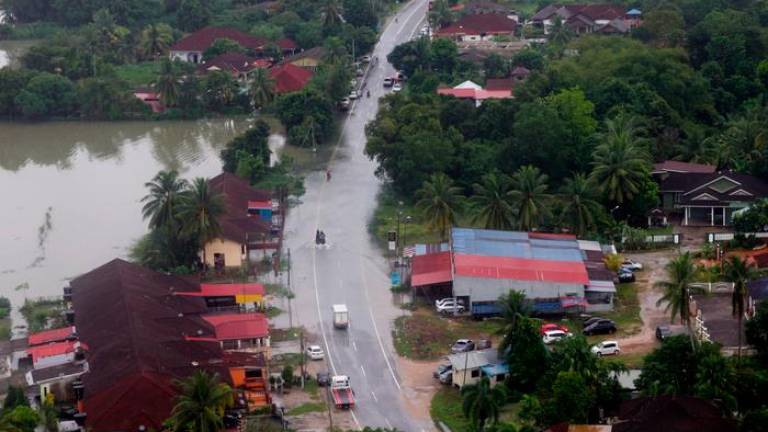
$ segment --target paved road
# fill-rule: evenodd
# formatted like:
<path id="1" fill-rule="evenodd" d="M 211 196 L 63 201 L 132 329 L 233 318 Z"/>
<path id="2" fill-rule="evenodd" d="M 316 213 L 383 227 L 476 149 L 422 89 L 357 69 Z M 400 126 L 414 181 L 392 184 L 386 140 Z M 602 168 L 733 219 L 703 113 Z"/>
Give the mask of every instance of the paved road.
<path id="1" fill-rule="evenodd" d="M 300 205 L 290 210 L 286 225 L 286 246 L 291 249 L 293 274 L 292 286 L 297 295 L 293 305 L 295 321 L 316 335 L 316 341 L 325 347 L 327 359 L 332 372 L 350 375 L 358 403 L 352 414 L 360 426 L 395 427 L 404 432 L 431 430 L 430 424 L 420 424 L 407 413 L 391 340 L 391 322 L 402 312 L 394 306 L 389 287 L 387 262 L 368 234 L 367 226 L 374 209 L 381 182 L 373 175 L 376 165 L 363 154 L 365 143 L 364 125 L 374 118 L 378 108 L 378 98 L 390 91 L 382 87 L 383 78 L 394 74 L 394 69 L 386 61 L 386 55 L 398 44 L 405 42 L 417 32 L 426 15 L 427 0 L 414 0 L 402 8 L 397 15 L 397 22 L 391 19 L 373 53 L 380 60 L 370 68 L 365 89 L 371 92 L 371 98 L 363 97 L 356 102 L 344 123 L 342 137 L 330 160 L 332 180 L 326 183 L 324 171 L 311 173 L 306 178 L 306 192 Z M 335 330 L 332 325 L 331 304 L 346 303 L 350 309 L 351 327 L 347 330 Z M 328 248 L 317 249 L 314 244 L 315 231 L 318 227 L 327 234 Z"/>

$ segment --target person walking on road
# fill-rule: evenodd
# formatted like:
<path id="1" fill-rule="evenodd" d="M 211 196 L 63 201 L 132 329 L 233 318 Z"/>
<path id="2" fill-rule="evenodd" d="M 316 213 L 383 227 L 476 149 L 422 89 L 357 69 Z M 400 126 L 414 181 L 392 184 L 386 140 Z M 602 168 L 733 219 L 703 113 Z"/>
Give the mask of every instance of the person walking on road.
<path id="1" fill-rule="evenodd" d="M 329 169 L 327 169 L 326 174 L 326 180 L 328 183 L 331 179 L 331 170 Z"/>

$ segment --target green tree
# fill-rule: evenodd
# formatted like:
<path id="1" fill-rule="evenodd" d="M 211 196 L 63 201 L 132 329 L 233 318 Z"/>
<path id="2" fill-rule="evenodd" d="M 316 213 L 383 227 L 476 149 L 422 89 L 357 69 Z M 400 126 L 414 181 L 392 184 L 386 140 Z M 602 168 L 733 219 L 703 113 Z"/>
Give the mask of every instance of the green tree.
<path id="1" fill-rule="evenodd" d="M 449 177 L 442 173 L 438 173 L 432 175 L 423 185 L 416 195 L 421 199 L 417 202 L 417 206 L 421 209 L 424 218 L 427 222 L 430 229 L 438 232 L 442 240 L 446 239 L 448 232 L 454 224 L 456 220 L 458 211 L 464 198 L 461 194 L 460 188 L 454 186 L 452 181 Z"/>
<path id="2" fill-rule="evenodd" d="M 16 406 L 29 406 L 29 403 L 23 388 L 12 385 L 11 384 L 8 388 L 5 400 L 3 402 L 3 411 L 9 411 L 13 410 Z"/>
<path id="3" fill-rule="evenodd" d="M 10 419 L 5 416 L 0 416 L 0 432 L 21 432 L 21 429 L 19 428 L 10 421 Z"/>
<path id="4" fill-rule="evenodd" d="M 53 116 L 67 116 L 73 113 L 76 107 L 77 95 L 74 85 L 68 78 L 44 72 L 33 77 L 14 100 L 26 118 L 37 118 Z"/>
<path id="5" fill-rule="evenodd" d="M 0 116 L 13 116 L 21 113 L 21 110 L 16 103 L 15 99 L 24 88 L 30 80 L 34 77 L 35 73 L 26 69 L 12 69 L 8 67 L 0 68 Z"/>
<path id="6" fill-rule="evenodd" d="M 207 2 L 199 0 L 182 0 L 177 11 L 177 19 L 179 27 L 183 30 L 189 32 L 195 31 L 207 25 L 211 18 L 211 12 L 207 5 Z"/>
<path id="7" fill-rule="evenodd" d="M 156 229 L 165 229 L 170 232 L 175 231 L 178 227 L 179 219 L 178 214 L 180 202 L 189 186 L 186 180 L 179 178 L 178 174 L 175 170 L 158 172 L 152 181 L 145 183 L 145 187 L 150 191 L 141 200 L 144 204 L 142 209 L 143 219 L 149 219 L 149 228 Z"/>
<path id="8" fill-rule="evenodd" d="M 40 425 L 48 432 L 58 432 L 58 422 L 59 420 L 58 411 L 52 401 L 44 401 L 37 412 L 40 418 Z"/>
<path id="9" fill-rule="evenodd" d="M 338 29 L 342 21 L 342 7 L 338 0 L 323 0 L 321 4 L 321 13 L 323 29 L 326 34 L 332 33 Z"/>
<path id="10" fill-rule="evenodd" d="M 548 204 L 551 196 L 547 192 L 547 184 L 548 176 L 544 174 L 536 167 L 530 165 L 521 167 L 512 177 L 512 189 L 509 194 L 513 208 L 516 209 L 516 217 L 518 229 L 528 231 L 538 226 L 548 212 Z"/>
<path id="11" fill-rule="evenodd" d="M 268 69 L 263 68 L 259 68 L 254 71 L 250 85 L 250 93 L 253 104 L 258 110 L 269 104 L 274 100 L 276 93 L 274 80 L 270 77 Z"/>
<path id="12" fill-rule="evenodd" d="M 663 295 L 659 299 L 655 305 L 660 306 L 666 302 L 665 311 L 669 313 L 672 321 L 679 316 L 681 323 L 686 325 L 690 331 L 690 294 L 701 290 L 690 286 L 695 281 L 697 270 L 690 252 L 686 252 L 679 255 L 665 266 L 667 273 L 667 280 L 655 282 L 654 286 L 663 289 Z"/>
<path id="13" fill-rule="evenodd" d="M 24 405 L 20 405 L 7 412 L 3 412 L 3 418 L 9 422 L 13 426 L 22 432 L 33 432 L 38 424 L 40 419 L 38 413 L 33 408 Z"/>
<path id="14" fill-rule="evenodd" d="M 596 219 L 601 210 L 601 206 L 595 199 L 595 187 L 584 174 L 578 173 L 571 178 L 565 180 L 560 192 L 560 200 L 564 205 L 563 211 L 562 215 L 566 221 L 567 226 L 579 237 L 583 237 L 589 230 L 595 227 Z"/>
<path id="15" fill-rule="evenodd" d="M 205 245 L 219 235 L 221 230 L 219 219 L 225 212 L 225 205 L 223 196 L 211 190 L 207 178 L 195 178 L 188 189 L 183 193 L 178 206 L 178 212 L 179 218 L 182 222 L 182 234 L 195 240 L 202 251 L 202 256 L 205 257 Z"/>
<path id="16" fill-rule="evenodd" d="M 552 43 L 561 48 L 565 46 L 574 36 L 573 32 L 569 26 L 565 24 L 560 16 L 556 16 L 555 20 L 549 30 L 549 39 Z"/>
<path id="17" fill-rule="evenodd" d="M 738 326 L 738 345 L 737 358 L 741 358 L 742 345 L 743 323 L 747 298 L 747 285 L 748 281 L 756 277 L 756 269 L 745 260 L 734 254 L 725 261 L 724 270 L 724 275 L 727 280 L 731 281 L 734 285 L 732 296 L 732 315 L 737 318 Z"/>
<path id="18" fill-rule="evenodd" d="M 755 315 L 753 318 L 747 321 L 745 333 L 748 343 L 756 349 L 759 358 L 764 364 L 768 364 L 768 302 L 759 302 Z"/>
<path id="19" fill-rule="evenodd" d="M 737 378 L 733 367 L 729 361 L 720 355 L 710 355 L 701 359 L 697 367 L 696 380 L 693 391 L 695 396 L 708 400 L 716 400 L 721 402 L 725 410 L 731 412 L 737 410 L 736 391 L 736 384 Z"/>
<path id="20" fill-rule="evenodd" d="M 642 147 L 634 119 L 626 116 L 620 116 L 614 119 L 606 120 L 606 131 L 601 137 L 601 142 L 595 150 L 593 168 L 590 179 L 607 198 L 611 202 L 622 204 L 629 201 L 639 192 L 642 181 L 649 175 L 650 165 L 646 150 Z"/>
<path id="21" fill-rule="evenodd" d="M 514 216 L 515 212 L 509 201 L 509 194 L 511 186 L 511 181 L 506 175 L 495 172 L 484 175 L 481 183 L 476 183 L 473 187 L 475 194 L 471 197 L 470 201 L 475 208 L 475 221 L 482 223 L 483 227 L 487 229 L 510 230 L 513 225 Z"/>
<path id="22" fill-rule="evenodd" d="M 448 0 L 433 0 L 432 7 L 428 15 L 428 19 L 432 28 L 438 29 L 453 22 L 454 19 Z"/>
<path id="23" fill-rule="evenodd" d="M 635 383 L 638 390 L 642 391 L 646 396 L 667 395 L 692 395 L 698 382 L 697 375 L 703 379 L 703 374 L 699 374 L 699 367 L 701 360 L 710 356 L 721 356 L 718 346 L 710 343 L 702 343 L 696 350 L 687 336 L 674 336 L 665 339 L 660 346 L 644 358 L 642 373 Z"/>
<path id="24" fill-rule="evenodd" d="M 270 163 L 271 151 L 268 144 L 268 140 L 270 133 L 270 126 L 264 121 L 259 119 L 244 133 L 236 137 L 226 145 L 220 156 L 223 163 L 223 170 L 227 172 L 235 172 L 239 162 L 237 155 L 238 152 L 243 152 L 254 157 L 259 160 L 262 165 L 268 167 Z"/>
<path id="25" fill-rule="evenodd" d="M 141 31 L 139 42 L 139 49 L 142 56 L 147 59 L 157 58 L 165 53 L 169 48 L 173 42 L 173 29 L 168 25 L 164 23 L 150 24 Z"/>
<path id="26" fill-rule="evenodd" d="M 214 41 L 209 48 L 206 49 L 203 53 L 203 58 L 206 60 L 210 60 L 220 55 L 228 53 L 241 53 L 245 52 L 244 48 L 237 42 L 228 38 L 219 38 Z"/>
<path id="27" fill-rule="evenodd" d="M 663 7 L 648 12 L 643 18 L 643 24 L 642 28 L 649 36 L 652 42 L 658 47 L 674 47 L 683 42 L 685 35 L 684 28 L 685 24 L 681 13 L 672 7 Z"/>
<path id="28" fill-rule="evenodd" d="M 175 106 L 178 102 L 180 90 L 179 74 L 172 61 L 165 57 L 161 62 L 160 69 L 160 73 L 155 83 L 162 102 L 165 106 L 171 107 Z"/>
<path id="29" fill-rule="evenodd" d="M 461 391 L 463 399 L 462 408 L 464 415 L 471 420 L 474 430 L 480 432 L 484 431 L 487 424 L 494 424 L 498 422 L 500 409 L 507 399 L 507 392 L 503 385 L 492 386 L 488 377 L 483 377 L 477 384 L 464 386 Z"/>
<path id="30" fill-rule="evenodd" d="M 525 320 L 530 314 L 530 307 L 526 300 L 524 292 L 511 290 L 499 298 L 499 304 L 501 308 L 501 318 L 504 325 L 498 330 L 498 334 L 503 337 L 499 344 L 498 351 L 502 355 L 513 346 L 514 342 L 518 337 Z"/>
<path id="31" fill-rule="evenodd" d="M 349 55 L 342 39 L 334 36 L 326 39 L 324 47 L 325 49 L 325 56 L 323 60 L 326 64 L 334 66 L 339 65 L 348 65 Z"/>
<path id="32" fill-rule="evenodd" d="M 496 53 L 491 53 L 483 62 L 483 66 L 485 73 L 485 78 L 503 78 L 508 76 L 509 72 L 509 62 L 502 57 Z"/>
<path id="33" fill-rule="evenodd" d="M 223 421 L 224 409 L 234 404 L 233 392 L 227 384 L 219 382 L 218 376 L 201 371 L 196 371 L 194 375 L 177 382 L 181 392 L 176 398 L 170 421 L 174 432 L 218 432 L 224 429 Z"/>
<path id="34" fill-rule="evenodd" d="M 510 386 L 518 391 L 525 392 L 533 391 L 539 383 L 543 376 L 550 370 L 550 355 L 542 340 L 539 321 L 529 318 L 523 318 L 518 321 L 516 331 L 507 337 L 509 341 L 509 348 L 504 355 L 509 366 L 510 374 L 508 380 Z"/>
<path id="35" fill-rule="evenodd" d="M 207 107 L 212 110 L 217 111 L 221 111 L 233 105 L 239 92 L 239 86 L 237 82 L 230 73 L 222 71 L 213 71 L 208 73 L 204 81 L 204 99 Z"/>
<path id="36" fill-rule="evenodd" d="M 589 411 L 595 403 L 595 396 L 592 388 L 587 383 L 582 375 L 575 371 L 560 371 L 552 386 L 552 398 L 547 404 L 544 411 L 548 411 L 550 418 L 553 423 L 560 421 L 567 421 L 575 423 L 587 423 Z"/>

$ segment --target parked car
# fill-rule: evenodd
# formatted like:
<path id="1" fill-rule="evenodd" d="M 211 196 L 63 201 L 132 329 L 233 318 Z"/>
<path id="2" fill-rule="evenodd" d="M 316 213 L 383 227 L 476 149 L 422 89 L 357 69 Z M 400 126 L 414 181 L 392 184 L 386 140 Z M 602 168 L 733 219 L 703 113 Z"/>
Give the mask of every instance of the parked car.
<path id="1" fill-rule="evenodd" d="M 594 316 L 596 317 L 589 317 L 585 320 L 583 322 L 581 327 L 585 328 L 596 322 L 606 319 L 598 316 Z"/>
<path id="2" fill-rule="evenodd" d="M 395 92 L 400 92 L 402 89 L 402 85 L 398 82 L 399 83 L 395 83 L 392 87 L 392 91 Z"/>
<path id="3" fill-rule="evenodd" d="M 439 376 L 438 379 L 441 384 L 451 385 L 452 383 L 452 369 L 449 369 Z"/>
<path id="4" fill-rule="evenodd" d="M 571 334 L 561 330 L 550 330 L 546 331 L 542 338 L 543 342 L 548 345 L 554 343 L 567 337 L 571 336 Z"/>
<path id="5" fill-rule="evenodd" d="M 383 86 L 386 87 L 391 87 L 394 83 L 394 79 L 391 77 L 385 77 L 383 81 Z"/>
<path id="6" fill-rule="evenodd" d="M 611 334 L 616 333 L 617 329 L 614 321 L 607 319 L 601 319 L 593 323 L 583 329 L 583 335 L 606 334 Z"/>
<path id="7" fill-rule="evenodd" d="M 619 345 L 617 341 L 610 340 L 606 340 L 599 343 L 595 345 L 591 348 L 591 352 L 599 357 L 607 355 L 617 355 L 620 353 L 620 349 Z"/>
<path id="8" fill-rule="evenodd" d="M 353 100 L 357 99 L 360 95 L 359 94 L 356 90 L 352 90 L 349 95 L 348 98 L 352 100 Z"/>
<path id="9" fill-rule="evenodd" d="M 687 334 L 688 332 L 687 328 L 682 325 L 661 325 L 656 328 L 655 334 L 657 339 L 661 341 L 669 337 Z"/>
<path id="10" fill-rule="evenodd" d="M 634 273 L 630 270 L 626 270 L 623 268 L 619 270 L 618 275 L 618 279 L 620 283 L 626 283 L 635 282 L 635 277 Z"/>
<path id="11" fill-rule="evenodd" d="M 540 330 L 540 336 L 544 336 L 547 331 L 558 330 L 560 330 L 567 333 L 570 330 L 566 327 L 555 323 L 545 323 L 541 325 Z"/>
<path id="12" fill-rule="evenodd" d="M 309 345 L 306 349 L 306 355 L 312 360 L 322 360 L 324 357 L 324 353 L 322 349 L 319 345 Z"/>
<path id="13" fill-rule="evenodd" d="M 362 62 L 365 63 L 369 63 L 371 60 L 371 56 L 369 55 L 365 55 L 360 58 L 361 63 Z"/>
<path id="14" fill-rule="evenodd" d="M 449 297 L 441 299 L 435 301 L 435 306 L 438 307 L 442 305 L 453 304 L 455 303 L 453 302 L 457 302 L 462 305 L 464 304 L 463 301 L 453 297 Z"/>
<path id="15" fill-rule="evenodd" d="M 621 267 L 623 268 L 627 268 L 633 271 L 643 270 L 643 266 L 641 263 L 627 259 L 626 259 L 622 262 Z"/>
<path id="16" fill-rule="evenodd" d="M 462 353 L 472 351 L 475 349 L 475 344 L 473 340 L 467 339 L 459 339 L 452 345 L 450 349 L 452 354 Z"/>
<path id="17" fill-rule="evenodd" d="M 438 306 L 436 309 L 438 313 L 444 314 L 465 313 L 465 307 L 460 304 L 449 303 L 444 305 Z"/>
<path id="18" fill-rule="evenodd" d="M 330 381 L 330 374 L 327 372 L 318 372 L 316 376 L 317 382 L 319 386 L 324 387 L 329 385 Z"/>
<path id="19" fill-rule="evenodd" d="M 344 97 L 339 103 L 339 105 L 342 110 L 348 110 L 351 104 L 351 100 L 347 97 Z"/>
<path id="20" fill-rule="evenodd" d="M 478 350 L 489 349 L 493 346 L 491 340 L 487 339 L 480 339 L 476 344 L 476 349 Z"/>
<path id="21" fill-rule="evenodd" d="M 446 371 L 450 371 L 452 366 L 448 363 L 444 364 L 442 364 L 438 365 L 436 369 L 433 373 L 433 377 L 437 379 L 439 379 L 441 375 L 445 373 Z"/>

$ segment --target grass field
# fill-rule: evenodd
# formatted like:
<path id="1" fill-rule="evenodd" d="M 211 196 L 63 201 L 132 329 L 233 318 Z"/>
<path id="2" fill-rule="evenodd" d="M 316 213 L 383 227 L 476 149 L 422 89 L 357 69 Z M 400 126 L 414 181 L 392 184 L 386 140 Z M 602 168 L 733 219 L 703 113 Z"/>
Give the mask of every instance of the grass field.
<path id="1" fill-rule="evenodd" d="M 288 410 L 287 415 L 290 416 L 297 416 L 305 414 L 312 412 L 322 412 L 326 410 L 326 405 L 322 402 L 306 402 Z"/>
<path id="2" fill-rule="evenodd" d="M 149 85 L 156 80 L 159 73 L 159 63 L 153 62 L 144 62 L 142 63 L 121 65 L 114 68 L 118 78 L 119 78 L 127 82 L 134 87 Z"/>
<path id="3" fill-rule="evenodd" d="M 449 386 L 444 386 L 434 396 L 431 402 L 430 409 L 430 414 L 434 422 L 441 422 L 448 426 L 452 432 L 471 432 L 471 425 L 469 421 L 462 413 L 462 401 L 461 396 L 458 390 Z"/>

